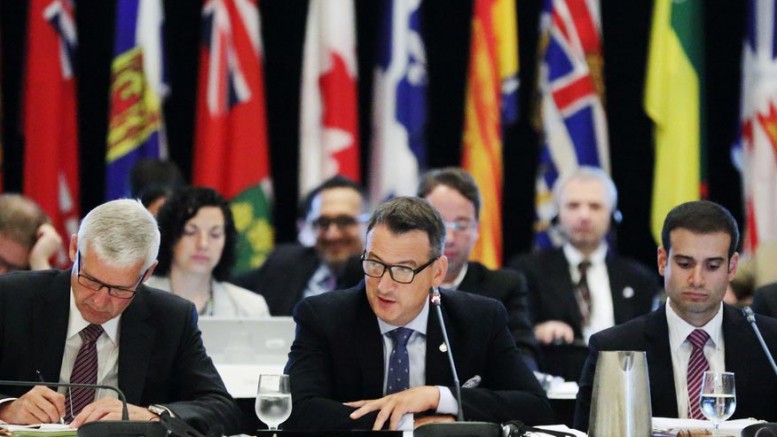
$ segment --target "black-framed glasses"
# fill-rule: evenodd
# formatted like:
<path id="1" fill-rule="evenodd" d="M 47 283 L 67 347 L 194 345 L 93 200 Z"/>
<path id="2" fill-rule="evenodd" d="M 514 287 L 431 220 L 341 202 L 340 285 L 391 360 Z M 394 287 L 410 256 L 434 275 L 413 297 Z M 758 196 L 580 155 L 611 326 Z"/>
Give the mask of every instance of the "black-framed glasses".
<path id="1" fill-rule="evenodd" d="M 458 219 L 453 221 L 445 221 L 443 222 L 446 229 L 450 229 L 450 230 L 458 232 L 467 230 L 473 227 L 476 222 L 466 219 Z"/>
<path id="2" fill-rule="evenodd" d="M 142 273 L 136 282 L 132 287 L 125 287 L 106 284 L 99 280 L 87 274 L 81 272 L 81 259 L 80 250 L 77 253 L 77 266 L 78 270 L 77 275 L 77 280 L 79 284 L 93 291 L 99 291 L 106 288 L 109 295 L 123 299 L 131 299 L 135 297 L 136 289 L 139 285 L 148 272 L 148 268 Z"/>
<path id="3" fill-rule="evenodd" d="M 325 216 L 320 216 L 311 222 L 314 229 L 319 230 L 327 230 L 332 225 L 336 226 L 340 230 L 348 228 L 364 222 L 363 216 L 338 215 L 333 217 Z"/>
<path id="4" fill-rule="evenodd" d="M 426 263 L 415 269 L 406 266 L 396 265 L 391 265 L 372 259 L 366 259 L 364 253 L 361 258 L 363 270 L 364 274 L 370 277 L 377 278 L 381 278 L 388 269 L 391 279 L 398 283 L 406 284 L 412 283 L 416 275 L 425 269 L 438 259 L 439 257 L 432 258 Z"/>

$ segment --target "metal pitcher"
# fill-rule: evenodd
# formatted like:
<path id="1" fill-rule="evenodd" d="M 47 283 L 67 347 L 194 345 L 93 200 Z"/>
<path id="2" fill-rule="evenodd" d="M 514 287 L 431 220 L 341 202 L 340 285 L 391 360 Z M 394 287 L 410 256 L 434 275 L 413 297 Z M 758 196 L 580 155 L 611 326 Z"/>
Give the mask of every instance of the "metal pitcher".
<path id="1" fill-rule="evenodd" d="M 650 437 L 652 430 L 652 417 L 650 391 L 646 351 L 604 351 L 599 353 L 594 379 L 589 424 L 589 437 Z"/>

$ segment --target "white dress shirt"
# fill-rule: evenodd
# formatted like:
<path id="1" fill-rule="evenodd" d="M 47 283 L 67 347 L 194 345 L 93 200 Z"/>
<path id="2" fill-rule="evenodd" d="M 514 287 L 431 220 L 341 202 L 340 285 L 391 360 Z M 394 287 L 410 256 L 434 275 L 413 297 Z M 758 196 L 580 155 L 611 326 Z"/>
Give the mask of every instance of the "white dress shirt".
<path id="1" fill-rule="evenodd" d="M 688 418 L 689 401 L 687 381 L 687 369 L 693 347 L 687 339 L 689 334 L 696 329 L 702 329 L 708 333 L 710 338 L 705 345 L 703 351 L 712 371 L 725 372 L 725 352 L 722 331 L 722 322 L 723 314 L 721 302 L 719 312 L 707 324 L 699 328 L 689 324 L 684 320 L 672 309 L 668 300 L 666 306 L 666 313 L 668 325 L 671 356 L 679 418 Z"/>
<path id="2" fill-rule="evenodd" d="M 611 327 L 615 325 L 613 304 L 608 272 L 605 260 L 608 249 L 607 244 L 603 243 L 590 255 L 586 257 L 568 242 L 563 247 L 563 251 L 568 262 L 569 270 L 574 285 L 580 280 L 579 264 L 586 259 L 591 263 L 587 270 L 587 280 L 591 301 L 591 312 L 588 325 L 582 327 L 583 340 L 587 343 L 592 335 L 600 331 Z"/>

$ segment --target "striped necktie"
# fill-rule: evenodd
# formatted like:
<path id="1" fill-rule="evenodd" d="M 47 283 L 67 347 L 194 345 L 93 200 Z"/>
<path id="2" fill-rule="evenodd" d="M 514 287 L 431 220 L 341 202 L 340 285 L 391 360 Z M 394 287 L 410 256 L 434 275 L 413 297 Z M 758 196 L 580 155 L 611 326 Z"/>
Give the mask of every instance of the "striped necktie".
<path id="1" fill-rule="evenodd" d="M 91 324 L 78 333 L 82 339 L 82 344 L 77 355 L 71 375 L 70 383 L 87 384 L 96 384 L 98 366 L 96 346 L 96 341 L 100 335 L 104 332 L 101 325 Z M 66 410 L 71 417 L 68 419 L 72 420 L 85 406 L 94 401 L 95 395 L 95 389 L 89 388 L 71 388 L 68 392 Z"/>
<path id="2" fill-rule="evenodd" d="M 702 383 L 703 373 L 709 369 L 709 364 L 703 352 L 704 346 L 709 338 L 709 334 L 705 331 L 701 329 L 695 329 L 686 339 L 691 343 L 692 347 L 687 373 L 687 379 L 689 406 L 688 417 L 694 419 L 706 419 L 700 409 L 700 392 Z"/>

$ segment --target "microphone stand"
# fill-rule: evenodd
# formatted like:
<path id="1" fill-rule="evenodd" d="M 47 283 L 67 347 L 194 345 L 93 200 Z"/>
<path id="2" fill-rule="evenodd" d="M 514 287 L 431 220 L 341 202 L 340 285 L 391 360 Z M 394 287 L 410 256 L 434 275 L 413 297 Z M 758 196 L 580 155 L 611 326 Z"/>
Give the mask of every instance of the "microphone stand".
<path id="1" fill-rule="evenodd" d="M 761 333 L 759 329 L 756 324 L 755 315 L 750 306 L 745 306 L 742 310 L 747 320 L 751 325 L 758 339 L 762 349 L 766 356 L 772 368 L 777 376 L 777 365 L 763 338 Z"/>
<path id="2" fill-rule="evenodd" d="M 441 296 L 438 288 L 434 287 L 431 291 L 431 302 L 437 315 L 446 348 L 447 348 L 447 355 L 453 378 L 456 399 L 459 405 L 457 416 L 457 421 L 464 422 L 460 383 L 453 358 L 453 354 L 447 333 L 447 331 L 441 310 Z"/>

